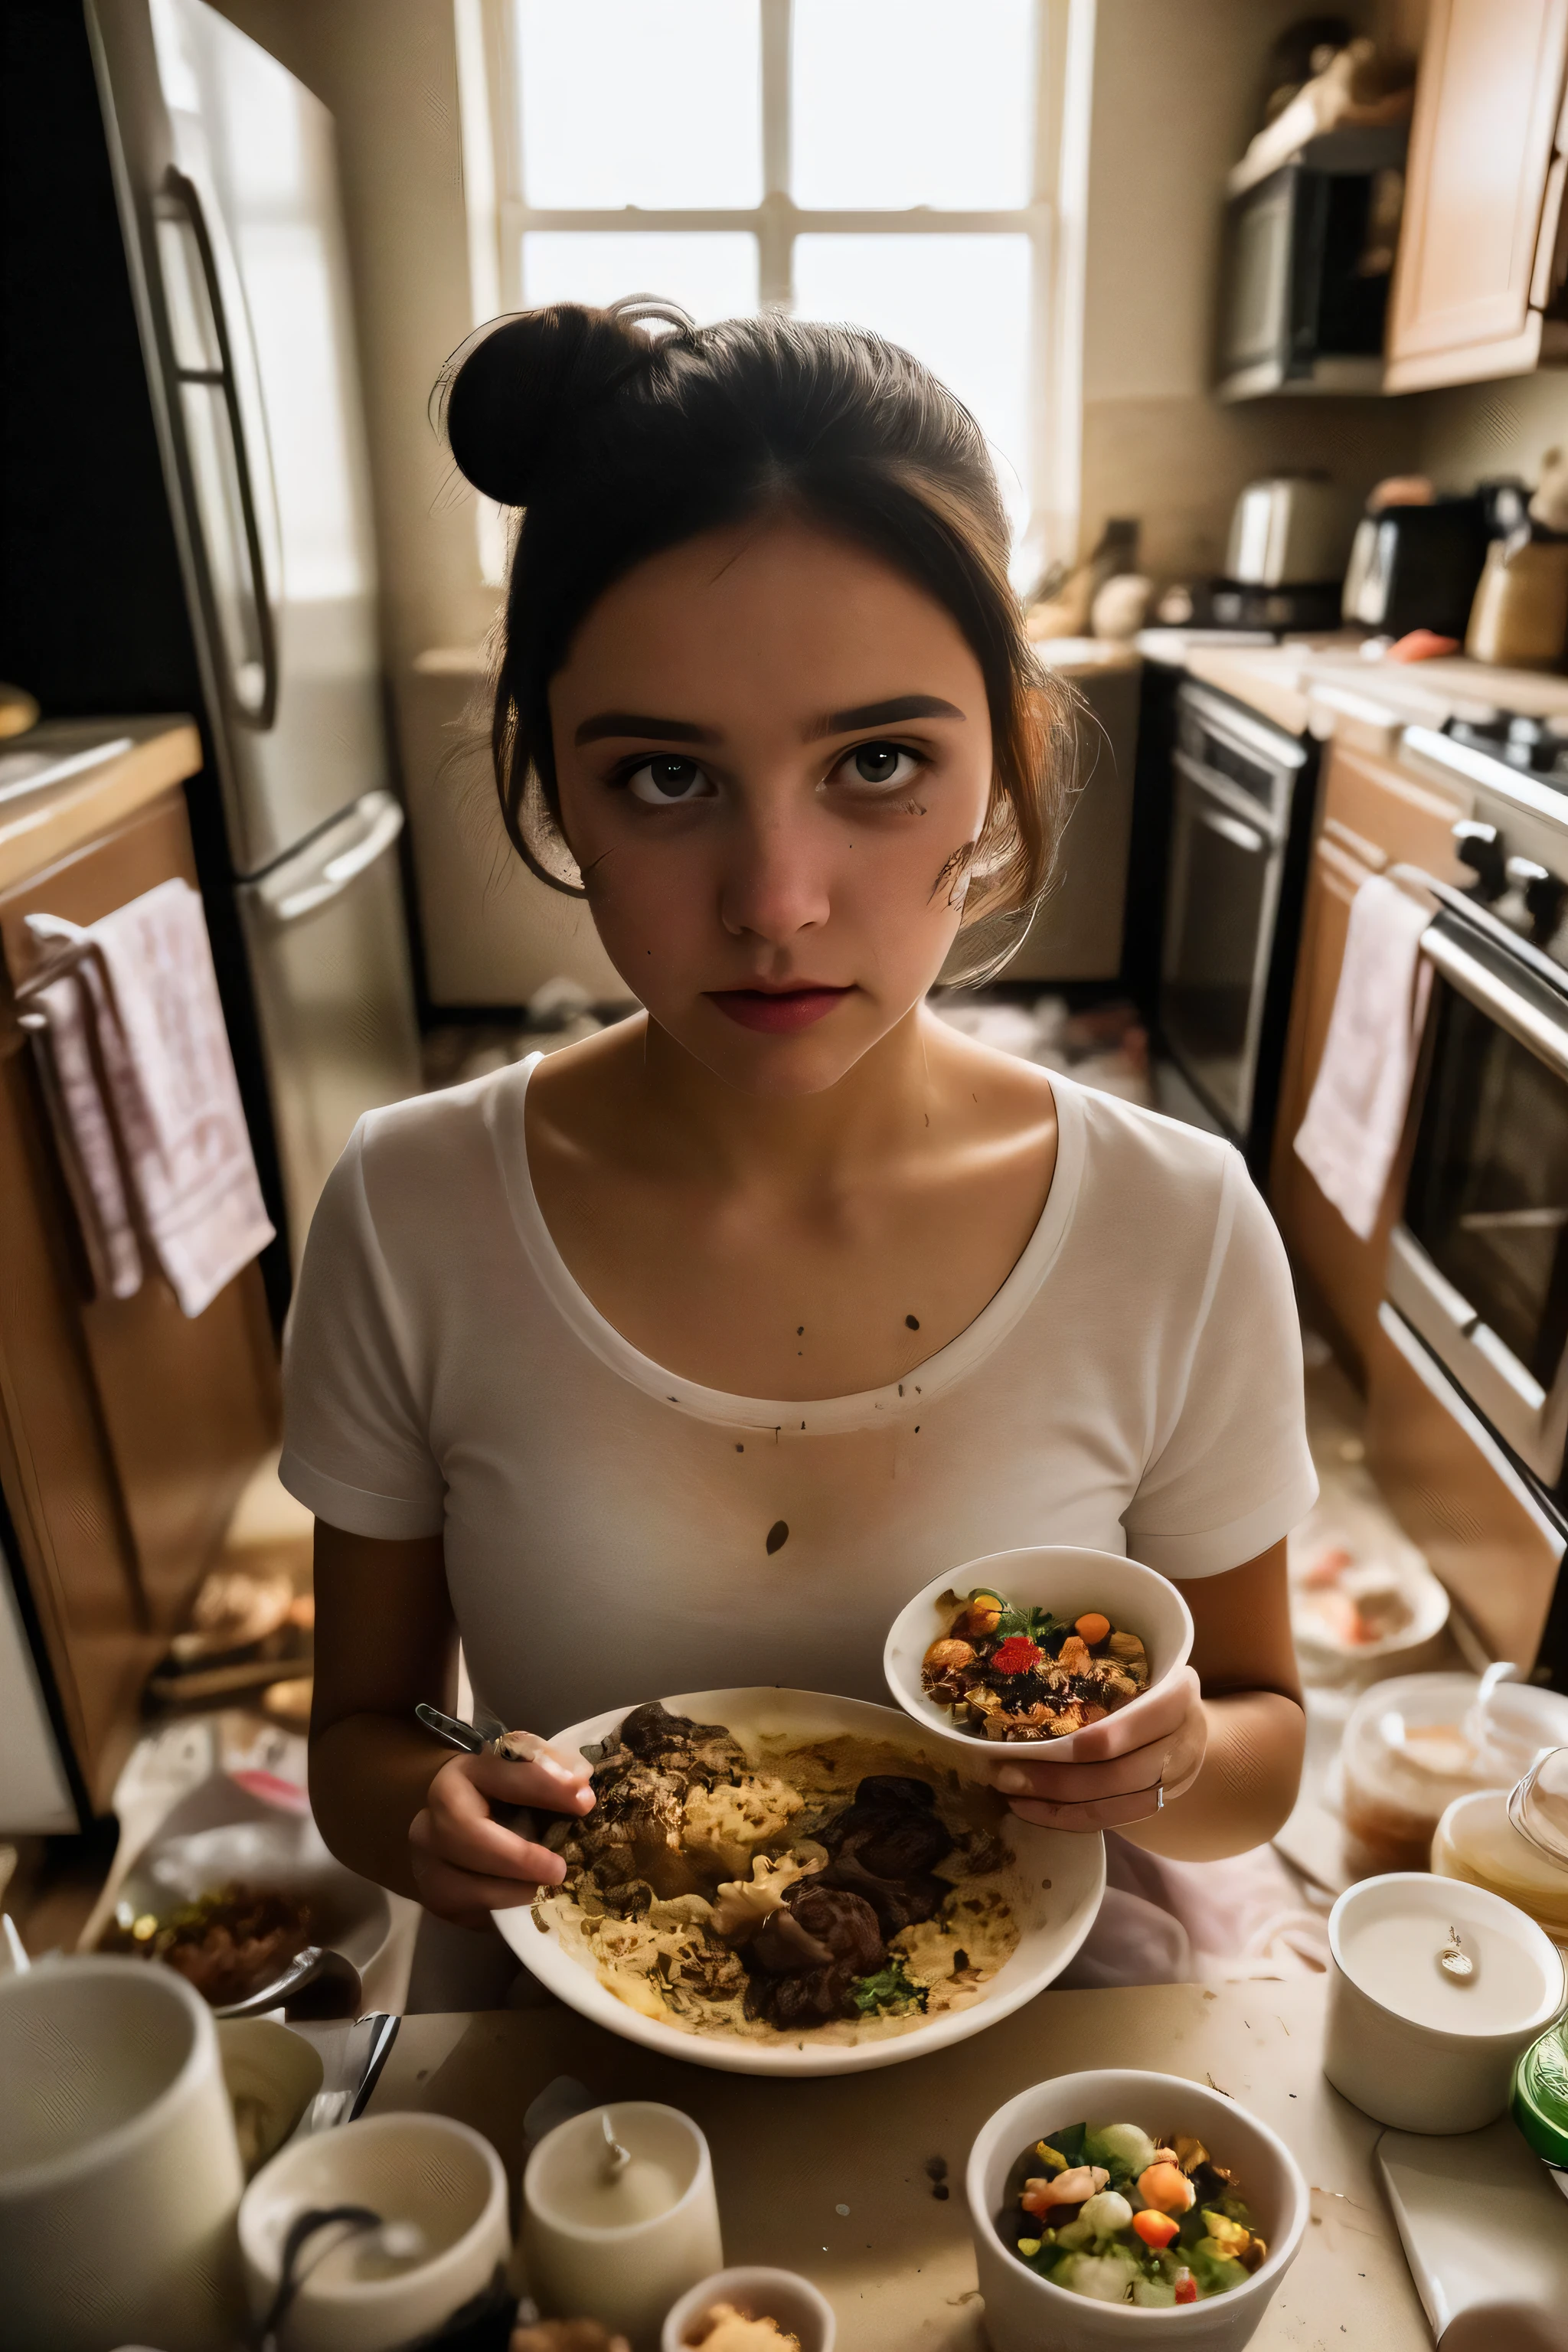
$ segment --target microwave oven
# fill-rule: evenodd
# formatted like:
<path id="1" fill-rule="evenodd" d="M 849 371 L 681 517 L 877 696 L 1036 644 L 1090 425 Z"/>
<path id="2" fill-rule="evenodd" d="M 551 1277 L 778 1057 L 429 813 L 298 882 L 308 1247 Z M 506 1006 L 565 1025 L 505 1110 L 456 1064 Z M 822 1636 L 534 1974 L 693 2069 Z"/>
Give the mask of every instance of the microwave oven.
<path id="1" fill-rule="evenodd" d="M 1391 271 L 1405 132 L 1403 126 L 1337 132 L 1311 141 L 1299 157 L 1228 200 L 1216 387 L 1221 398 L 1237 400 L 1277 393 L 1363 393 L 1381 390 L 1384 323 Z"/>

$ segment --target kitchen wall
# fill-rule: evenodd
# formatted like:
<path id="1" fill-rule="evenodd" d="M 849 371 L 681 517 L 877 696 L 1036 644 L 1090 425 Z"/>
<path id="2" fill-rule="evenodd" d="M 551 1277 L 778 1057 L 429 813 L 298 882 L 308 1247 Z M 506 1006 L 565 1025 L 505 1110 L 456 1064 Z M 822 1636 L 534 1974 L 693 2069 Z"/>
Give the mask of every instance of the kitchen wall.
<path id="1" fill-rule="evenodd" d="M 1222 407 L 1210 394 L 1225 175 L 1251 136 L 1266 52 L 1282 29 L 1304 13 L 1299 0 L 1096 0 L 1084 280 L 1081 542 L 1092 545 L 1109 514 L 1142 517 L 1143 563 L 1161 579 L 1222 571 L 1231 510 L 1244 483 L 1279 467 L 1321 466 L 1358 492 L 1412 461 L 1411 424 L 1403 404 L 1370 399 L 1279 399 Z M 1401 0 L 1387 20 L 1369 4 L 1342 10 L 1384 38 L 1405 40 L 1417 0 Z"/>
<path id="2" fill-rule="evenodd" d="M 1548 448 L 1568 446 L 1568 376 L 1559 371 L 1548 371 L 1531 376 L 1457 387 L 1415 395 L 1407 404 L 1419 412 L 1419 464 L 1442 488 L 1468 488 L 1479 478 L 1515 475 L 1532 486 L 1539 477 L 1542 456 Z"/>

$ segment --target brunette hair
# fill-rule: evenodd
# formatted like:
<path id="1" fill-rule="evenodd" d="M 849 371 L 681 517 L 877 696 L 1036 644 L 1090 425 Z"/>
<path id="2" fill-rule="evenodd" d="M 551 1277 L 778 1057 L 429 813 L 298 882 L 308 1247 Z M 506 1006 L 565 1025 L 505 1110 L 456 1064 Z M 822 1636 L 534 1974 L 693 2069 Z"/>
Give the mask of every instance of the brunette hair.
<path id="1" fill-rule="evenodd" d="M 610 585 L 652 554 L 773 507 L 792 508 L 879 555 L 939 602 L 958 625 L 982 669 L 993 730 L 994 773 L 991 810 L 968 866 L 966 979 L 1000 968 L 1049 885 L 1072 776 L 1077 696 L 1037 662 L 1008 575 L 1008 527 L 984 439 L 973 417 L 918 360 L 863 328 L 797 321 L 775 313 L 697 329 L 671 306 L 637 297 L 605 311 L 564 303 L 500 320 L 458 356 L 444 383 L 446 428 L 456 464 L 473 485 L 500 505 L 520 509 L 494 690 L 490 748 L 506 832 L 528 867 L 554 888 L 584 896 L 562 826 L 547 694 L 582 619 Z M 673 330 L 656 338 L 644 330 L 649 320 Z"/>

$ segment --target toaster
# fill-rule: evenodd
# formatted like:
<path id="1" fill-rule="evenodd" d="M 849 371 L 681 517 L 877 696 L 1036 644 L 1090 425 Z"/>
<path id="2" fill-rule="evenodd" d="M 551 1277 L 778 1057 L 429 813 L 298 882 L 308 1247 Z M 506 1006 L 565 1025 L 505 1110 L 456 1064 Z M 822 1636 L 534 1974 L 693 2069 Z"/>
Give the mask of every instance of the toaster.
<path id="1" fill-rule="evenodd" d="M 1480 496 L 1452 496 L 1426 504 L 1391 507 L 1364 516 L 1357 527 L 1345 581 L 1342 612 L 1343 620 L 1396 638 L 1418 627 L 1463 641 L 1487 551 L 1486 507 Z"/>
<path id="2" fill-rule="evenodd" d="M 1226 578 L 1240 584 L 1268 588 L 1341 581 L 1355 525 L 1355 504 L 1342 488 L 1320 476 L 1281 475 L 1249 484 L 1239 495 L 1233 520 L 1226 564 Z"/>

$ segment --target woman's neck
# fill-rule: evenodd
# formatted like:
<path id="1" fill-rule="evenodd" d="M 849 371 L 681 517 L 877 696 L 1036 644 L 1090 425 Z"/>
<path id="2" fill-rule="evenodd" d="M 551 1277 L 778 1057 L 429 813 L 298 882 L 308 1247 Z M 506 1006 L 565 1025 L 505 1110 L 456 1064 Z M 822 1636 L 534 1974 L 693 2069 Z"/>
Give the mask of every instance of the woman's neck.
<path id="1" fill-rule="evenodd" d="M 810 1192 L 836 1189 L 866 1170 L 920 1151 L 940 1138 L 952 1095 L 953 1034 L 917 1005 L 832 1087 L 812 1094 L 786 1096 L 742 1092 L 723 1083 L 649 1019 L 639 1045 L 624 1058 L 625 1110 L 639 1131 L 633 1145 L 673 1169 L 700 1170 L 724 1188 Z"/>

